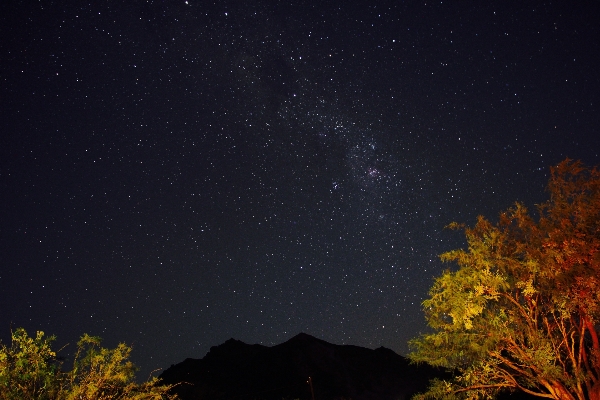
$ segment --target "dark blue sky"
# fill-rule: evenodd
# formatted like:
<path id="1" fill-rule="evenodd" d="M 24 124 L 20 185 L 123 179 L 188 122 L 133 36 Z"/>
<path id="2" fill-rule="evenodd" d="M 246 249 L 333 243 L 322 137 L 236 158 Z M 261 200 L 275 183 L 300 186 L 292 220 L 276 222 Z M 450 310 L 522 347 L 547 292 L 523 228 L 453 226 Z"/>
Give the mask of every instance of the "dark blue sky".
<path id="1" fill-rule="evenodd" d="M 144 374 L 190 357 L 203 357 L 210 347 L 233 337 L 248 343 L 278 344 L 302 331 L 334 343 L 389 348 L 404 354 L 407 340 L 426 328 L 420 306 L 434 277 L 444 269 L 436 255 L 464 244 L 460 234 L 442 229 L 451 221 L 473 223 L 479 213 L 492 218 L 518 200 L 532 207 L 544 199 L 549 167 L 570 156 L 592 166 L 600 163 L 599 9 L 595 2 L 366 2 L 219 1 L 214 4 L 191 0 L 113 3 L 45 2 L 0 5 L 0 311 L 0 336 L 6 344 L 11 326 L 57 334 L 57 345 L 72 343 L 84 332 L 103 337 L 108 347 L 122 341 L 134 346 L 133 358 Z"/>

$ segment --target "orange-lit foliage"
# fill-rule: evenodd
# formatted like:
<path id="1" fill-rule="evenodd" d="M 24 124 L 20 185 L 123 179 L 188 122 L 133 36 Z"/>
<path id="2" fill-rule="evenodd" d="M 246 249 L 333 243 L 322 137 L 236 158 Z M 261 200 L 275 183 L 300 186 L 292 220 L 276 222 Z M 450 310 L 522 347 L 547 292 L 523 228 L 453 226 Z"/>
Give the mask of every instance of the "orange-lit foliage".
<path id="1" fill-rule="evenodd" d="M 492 224 L 481 216 L 471 229 L 455 223 L 451 227 L 465 230 L 468 248 L 451 251 L 441 255 L 442 260 L 456 262 L 459 267 L 455 272 L 447 271 L 436 280 L 424 305 L 428 323 L 435 331 L 410 341 L 415 351 L 411 354 L 412 360 L 455 369 L 456 375 L 452 381 L 435 381 L 422 398 L 491 398 L 502 389 L 521 390 L 540 397 L 574 400 L 600 400 L 600 345 L 598 336 L 600 325 L 600 172 L 567 159 L 552 169 L 548 189 L 551 199 L 538 207 L 539 217 L 535 220 L 521 204 L 501 214 L 498 224 Z"/>

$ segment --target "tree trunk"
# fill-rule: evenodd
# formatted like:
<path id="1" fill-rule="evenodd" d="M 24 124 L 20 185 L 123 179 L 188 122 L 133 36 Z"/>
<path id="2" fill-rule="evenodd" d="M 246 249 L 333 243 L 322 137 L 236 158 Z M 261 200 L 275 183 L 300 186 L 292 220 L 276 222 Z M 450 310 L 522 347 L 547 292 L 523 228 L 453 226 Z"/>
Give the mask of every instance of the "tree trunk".
<path id="1" fill-rule="evenodd" d="M 553 382 L 551 385 L 551 393 L 554 397 L 557 400 L 575 400 L 575 398 L 561 383 L 557 382 Z"/>
<path id="2" fill-rule="evenodd" d="M 591 389 L 591 393 L 589 393 L 589 400 L 600 400 L 600 381 L 596 381 L 592 387 Z"/>

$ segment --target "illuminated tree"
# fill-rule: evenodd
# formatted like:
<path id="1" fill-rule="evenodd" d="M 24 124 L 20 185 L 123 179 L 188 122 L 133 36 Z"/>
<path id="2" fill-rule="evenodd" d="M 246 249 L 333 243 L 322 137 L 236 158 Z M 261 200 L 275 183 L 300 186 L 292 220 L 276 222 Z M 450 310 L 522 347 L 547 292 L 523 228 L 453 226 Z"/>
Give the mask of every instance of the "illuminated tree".
<path id="1" fill-rule="evenodd" d="M 62 371 L 63 363 L 57 360 L 56 353 L 50 348 L 54 337 L 44 337 L 44 332 L 38 331 L 35 338 L 29 337 L 24 329 L 20 328 L 12 333 L 12 345 L 8 347 L 0 344 L 0 400 L 160 400 L 173 399 L 177 397 L 168 393 L 173 385 L 160 385 L 156 377 L 140 385 L 133 380 L 136 368 L 128 359 L 132 349 L 122 343 L 113 350 L 100 347 L 100 339 L 85 334 L 78 343 L 72 371 Z"/>
<path id="2" fill-rule="evenodd" d="M 166 394 L 172 386 L 161 386 L 155 377 L 141 385 L 134 382 L 134 375 L 137 368 L 129 359 L 131 348 L 121 343 L 113 350 L 100 347 L 100 338 L 84 334 L 78 343 L 78 347 L 72 371 L 65 376 L 66 400 L 93 399 L 154 400 L 173 399 L 176 397 Z"/>
<path id="3" fill-rule="evenodd" d="M 54 337 L 44 337 L 44 332 L 38 332 L 34 338 L 29 337 L 24 329 L 19 328 L 12 333 L 12 344 L 10 348 L 0 344 L 0 399 L 4 400 L 37 399 L 50 399 L 55 398 L 60 386 L 56 385 L 59 373 L 58 366 L 55 362 L 57 354 L 50 348 Z"/>
<path id="4" fill-rule="evenodd" d="M 466 399 L 491 398 L 502 390 L 520 390 L 535 396 L 565 400 L 600 400 L 600 172 L 567 159 L 552 169 L 548 189 L 551 199 L 538 207 L 538 217 L 532 217 L 521 203 L 501 214 L 497 225 L 480 216 L 473 228 L 453 223 L 450 228 L 465 230 L 468 248 L 450 251 L 441 255 L 443 261 L 457 263 L 458 270 L 444 272 L 435 282 L 423 304 L 427 320 L 434 333 L 424 334 L 410 342 L 413 350 L 409 357 L 416 362 L 424 362 L 454 370 L 453 379 L 433 381 L 429 390 L 417 398 L 447 398 Z"/>

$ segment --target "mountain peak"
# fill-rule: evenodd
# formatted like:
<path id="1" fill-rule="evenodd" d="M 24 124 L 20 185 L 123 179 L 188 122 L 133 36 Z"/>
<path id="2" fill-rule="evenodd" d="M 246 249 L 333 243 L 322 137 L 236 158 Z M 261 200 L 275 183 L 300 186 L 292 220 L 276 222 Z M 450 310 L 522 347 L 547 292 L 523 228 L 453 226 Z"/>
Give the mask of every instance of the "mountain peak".
<path id="1" fill-rule="evenodd" d="M 290 339 L 291 340 L 303 340 L 316 339 L 315 337 L 306 333 L 302 332 L 300 332 L 300 333 Z"/>
<path id="2" fill-rule="evenodd" d="M 175 391 L 182 400 L 201 398 L 223 398 L 277 400 L 285 398 L 311 399 L 311 392 L 306 380 L 311 376 L 315 397 L 323 399 L 334 398 L 351 398 L 357 400 L 389 400 L 408 397 L 417 392 L 426 389 L 429 379 L 441 374 L 426 366 L 411 366 L 405 358 L 388 349 L 373 350 L 357 346 L 332 344 L 302 332 L 281 344 L 269 348 L 258 344 L 250 345 L 235 339 L 230 339 L 220 345 L 212 347 L 209 353 L 202 359 L 189 359 L 166 370 L 160 377 L 165 384 L 190 383 L 177 386 Z"/>

